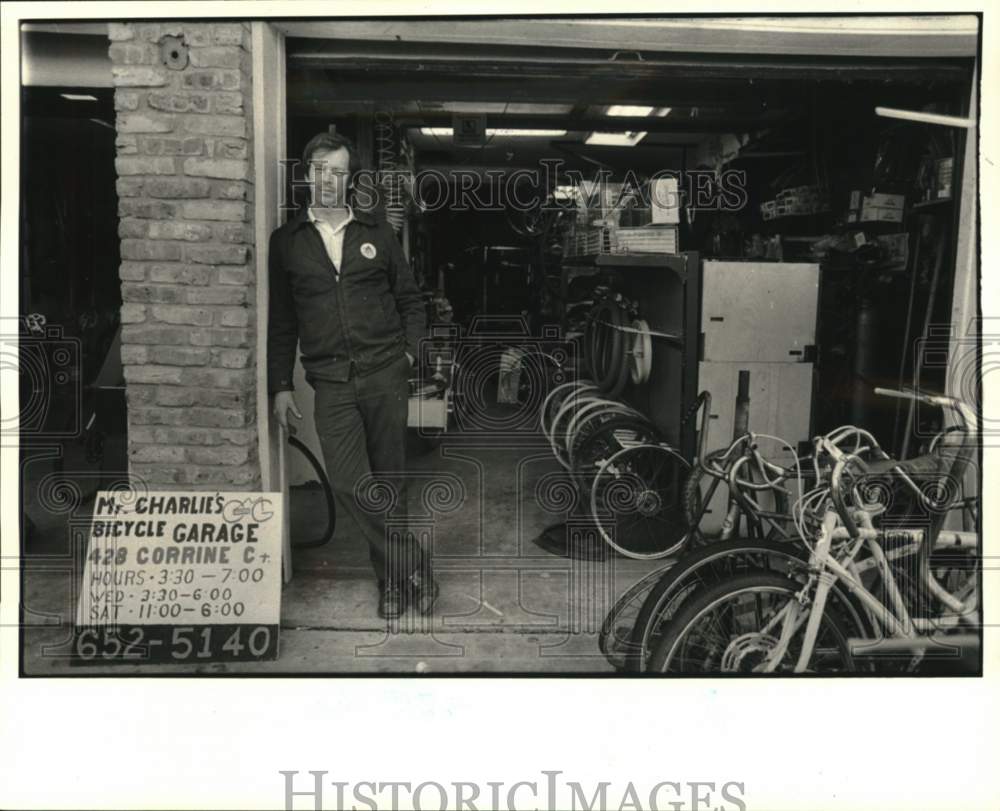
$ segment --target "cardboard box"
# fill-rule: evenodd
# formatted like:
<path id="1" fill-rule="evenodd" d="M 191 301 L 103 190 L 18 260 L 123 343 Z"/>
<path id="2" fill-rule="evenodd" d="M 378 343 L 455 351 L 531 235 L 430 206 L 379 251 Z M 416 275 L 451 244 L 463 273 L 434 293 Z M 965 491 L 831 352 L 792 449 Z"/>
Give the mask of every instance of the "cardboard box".
<path id="1" fill-rule="evenodd" d="M 936 197 L 939 199 L 950 199 L 952 195 L 953 159 L 950 157 L 937 160 L 935 168 L 935 181 Z"/>
<path id="2" fill-rule="evenodd" d="M 662 253 L 675 254 L 679 251 L 678 234 L 678 228 L 671 226 L 648 226 L 640 228 L 620 228 L 611 235 L 611 252 L 616 253 Z"/>
<path id="3" fill-rule="evenodd" d="M 905 204 L 905 196 L 901 195 L 880 193 L 873 193 L 865 198 L 865 202 L 877 208 L 890 208 L 902 210 Z"/>
<path id="4" fill-rule="evenodd" d="M 860 222 L 902 222 L 904 218 L 904 209 L 902 203 L 905 199 L 902 195 L 893 195 L 875 194 L 864 198 L 861 206 Z M 890 203 L 884 206 L 883 203 Z"/>
<path id="5" fill-rule="evenodd" d="M 675 225 L 680 223 L 680 198 L 677 178 L 660 178 L 650 181 L 649 187 L 651 214 L 651 220 L 654 225 L 666 224 Z"/>

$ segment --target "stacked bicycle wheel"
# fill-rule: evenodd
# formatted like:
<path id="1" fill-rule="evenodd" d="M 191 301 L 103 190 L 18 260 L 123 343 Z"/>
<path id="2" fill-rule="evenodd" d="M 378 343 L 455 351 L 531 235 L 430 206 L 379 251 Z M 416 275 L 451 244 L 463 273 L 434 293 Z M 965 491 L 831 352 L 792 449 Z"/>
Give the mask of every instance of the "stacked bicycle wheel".
<path id="1" fill-rule="evenodd" d="M 584 336 L 584 346 L 591 378 L 598 389 L 610 398 L 615 398 L 621 395 L 627 384 L 641 385 L 649 379 L 652 359 L 652 340 L 649 325 L 645 320 L 629 317 L 629 307 L 617 299 L 609 297 L 597 303 L 589 316 Z"/>
<path id="2" fill-rule="evenodd" d="M 605 395 L 595 381 L 586 379 L 562 384 L 551 391 L 541 409 L 541 427 L 557 460 L 572 475 L 583 505 L 604 543 L 618 554 L 635 559 L 657 559 L 673 554 L 683 546 L 688 535 L 682 507 L 681 489 L 689 468 L 688 463 L 664 441 L 658 430 L 645 415 L 627 404 Z"/>

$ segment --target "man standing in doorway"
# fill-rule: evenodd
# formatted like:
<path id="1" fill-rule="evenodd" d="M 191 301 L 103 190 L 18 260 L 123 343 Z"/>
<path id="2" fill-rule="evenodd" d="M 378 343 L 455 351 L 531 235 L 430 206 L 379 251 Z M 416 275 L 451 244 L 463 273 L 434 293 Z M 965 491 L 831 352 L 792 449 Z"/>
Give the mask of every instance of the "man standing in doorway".
<path id="1" fill-rule="evenodd" d="M 405 448 L 409 373 L 418 356 L 418 343 L 427 326 L 422 296 L 391 227 L 368 212 L 349 205 L 360 164 L 353 144 L 341 135 L 321 133 L 308 142 L 303 153 L 312 201 L 271 235 L 269 250 L 268 384 L 277 421 L 287 430 L 289 413 L 301 419 L 293 394 L 292 375 L 298 343 L 307 380 L 315 391 L 315 423 L 340 518 L 352 517 L 367 540 L 379 588 L 379 616 L 398 618 L 407 599 L 424 615 L 431 611 L 438 589 L 431 575 L 430 564 L 413 535 L 405 531 L 387 533 L 384 514 L 360 505 L 356 488 L 370 482 L 369 474 L 392 476 L 398 483 L 399 507 L 405 512 Z"/>

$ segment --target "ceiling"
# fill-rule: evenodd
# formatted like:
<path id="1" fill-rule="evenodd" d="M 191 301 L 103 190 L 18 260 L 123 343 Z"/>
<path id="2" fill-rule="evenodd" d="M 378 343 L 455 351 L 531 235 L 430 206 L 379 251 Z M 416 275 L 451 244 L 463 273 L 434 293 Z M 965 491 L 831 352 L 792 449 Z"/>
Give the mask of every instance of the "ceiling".
<path id="1" fill-rule="evenodd" d="M 292 117 L 330 122 L 349 116 L 390 115 L 395 125 L 406 130 L 422 166 L 535 167 L 540 159 L 562 158 L 569 164 L 673 168 L 684 166 L 684 152 L 724 133 L 750 136 L 786 128 L 812 115 L 816 105 L 837 104 L 874 94 L 864 108 L 871 111 L 876 103 L 906 108 L 931 93 L 955 99 L 956 88 L 968 86 L 972 64 L 960 59 L 773 57 L 757 55 L 723 56 L 694 53 L 625 53 L 589 48 L 542 48 L 520 45 L 374 39 L 362 40 L 291 37 L 285 42 L 288 64 L 287 104 Z M 455 115 L 484 115 L 486 129 L 552 130 L 566 133 L 542 137 L 493 135 L 481 146 L 456 146 L 449 133 Z M 635 146 L 596 146 L 584 143 L 592 133 L 647 132 Z M 641 105 L 670 110 L 666 115 L 609 116 L 610 105 Z"/>

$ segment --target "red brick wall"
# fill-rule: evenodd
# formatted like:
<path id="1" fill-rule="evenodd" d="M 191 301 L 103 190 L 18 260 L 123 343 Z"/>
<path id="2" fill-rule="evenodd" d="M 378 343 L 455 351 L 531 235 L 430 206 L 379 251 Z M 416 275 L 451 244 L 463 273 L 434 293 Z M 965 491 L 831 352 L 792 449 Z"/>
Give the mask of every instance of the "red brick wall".
<path id="1" fill-rule="evenodd" d="M 254 489 L 260 485 L 256 421 L 256 386 L 255 275 L 253 257 L 252 97 L 249 23 L 109 23 L 115 91 L 122 295 L 122 354 L 127 388 L 130 473 L 154 487 L 183 489 Z M 188 64 L 180 70 L 168 68 L 161 53 L 163 37 L 181 37 L 188 48 Z"/>

